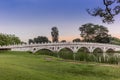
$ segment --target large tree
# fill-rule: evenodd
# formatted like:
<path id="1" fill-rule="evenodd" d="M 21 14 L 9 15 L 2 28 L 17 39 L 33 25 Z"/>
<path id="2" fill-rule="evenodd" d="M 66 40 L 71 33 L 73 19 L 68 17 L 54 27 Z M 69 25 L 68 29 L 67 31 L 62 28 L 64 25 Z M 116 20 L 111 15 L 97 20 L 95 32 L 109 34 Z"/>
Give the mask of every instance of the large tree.
<path id="1" fill-rule="evenodd" d="M 103 22 L 106 23 L 113 23 L 114 21 L 114 16 L 118 15 L 120 12 L 120 0 L 103 0 L 103 5 L 106 7 L 99 7 L 92 9 L 94 10 L 88 9 L 87 8 L 87 12 L 91 15 L 93 16 L 97 16 L 101 17 Z"/>
<path id="2" fill-rule="evenodd" d="M 51 30 L 52 42 L 58 42 L 59 40 L 58 41 L 59 37 L 59 32 L 57 27 L 52 27 Z"/>
<path id="3" fill-rule="evenodd" d="M 9 45 L 20 44 L 21 42 L 21 41 L 18 36 L 17 38 L 15 35 L 5 34 L 0 33 L 0 44 L 1 46 L 5 45 Z"/>
<path id="4" fill-rule="evenodd" d="M 79 29 L 81 33 L 82 34 L 80 34 L 83 39 L 83 41 L 90 42 L 94 42 L 105 43 L 109 43 L 110 41 L 110 37 L 109 39 L 110 36 L 108 34 L 108 29 L 105 27 L 101 25 L 95 25 L 91 23 L 87 23 L 87 24 L 82 25 Z"/>
<path id="5" fill-rule="evenodd" d="M 80 34 L 83 39 L 83 40 L 88 42 L 93 41 L 93 38 L 95 33 L 94 32 L 94 28 L 93 27 L 94 25 L 90 23 L 82 25 L 79 29 L 81 33 L 82 34 Z"/>

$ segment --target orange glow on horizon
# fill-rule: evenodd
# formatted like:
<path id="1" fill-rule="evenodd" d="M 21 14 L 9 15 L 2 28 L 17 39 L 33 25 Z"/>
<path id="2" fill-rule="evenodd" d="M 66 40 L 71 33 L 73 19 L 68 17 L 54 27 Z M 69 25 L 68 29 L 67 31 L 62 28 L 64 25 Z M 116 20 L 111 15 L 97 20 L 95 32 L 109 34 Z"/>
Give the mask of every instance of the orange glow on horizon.
<path id="1" fill-rule="evenodd" d="M 59 41 L 64 40 L 66 40 L 68 42 L 72 42 L 73 39 L 80 38 L 81 40 L 81 37 L 79 36 L 60 36 L 59 39 Z M 51 37 L 48 38 L 52 41 Z"/>
<path id="2" fill-rule="evenodd" d="M 112 36 L 120 39 L 120 35 L 116 34 L 112 35 Z"/>
<path id="3" fill-rule="evenodd" d="M 72 42 L 72 40 L 78 38 L 83 39 L 79 36 L 60 36 L 59 39 L 59 41 L 64 40 L 66 40 L 68 42 Z M 116 34 L 112 34 L 112 37 L 115 37 L 120 39 L 120 35 Z M 49 38 L 52 42 L 51 36 Z"/>

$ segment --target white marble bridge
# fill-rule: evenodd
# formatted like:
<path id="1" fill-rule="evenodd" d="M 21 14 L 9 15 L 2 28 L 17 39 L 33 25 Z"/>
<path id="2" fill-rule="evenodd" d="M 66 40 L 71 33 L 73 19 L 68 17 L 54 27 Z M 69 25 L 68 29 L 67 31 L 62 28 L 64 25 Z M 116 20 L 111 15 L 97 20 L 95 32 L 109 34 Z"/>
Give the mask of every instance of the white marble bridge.
<path id="1" fill-rule="evenodd" d="M 93 52 L 97 49 L 99 49 L 103 52 L 107 52 L 108 50 L 119 51 L 120 51 L 120 46 L 116 45 L 108 44 L 92 43 L 82 42 L 67 42 L 63 43 L 49 43 L 35 44 L 31 44 L 17 45 L 2 46 L 1 45 L 0 50 L 9 49 L 7 50 L 18 51 L 30 51 L 34 53 L 42 49 L 47 49 L 54 52 L 58 52 L 63 49 L 66 48 L 74 52 L 76 52 L 80 49 L 83 48 L 87 49 L 91 54 Z"/>

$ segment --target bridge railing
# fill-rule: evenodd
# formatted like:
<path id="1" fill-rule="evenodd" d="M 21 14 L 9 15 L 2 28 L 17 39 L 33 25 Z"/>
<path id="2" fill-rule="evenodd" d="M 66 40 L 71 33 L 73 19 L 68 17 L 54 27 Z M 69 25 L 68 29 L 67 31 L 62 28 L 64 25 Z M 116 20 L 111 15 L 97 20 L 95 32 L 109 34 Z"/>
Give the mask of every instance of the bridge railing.
<path id="1" fill-rule="evenodd" d="M 0 46 L 0 48 L 11 48 L 18 47 L 29 46 L 27 47 L 32 46 L 42 46 L 55 45 L 68 45 L 66 44 L 73 45 L 91 45 L 96 46 L 94 45 L 101 46 L 114 46 L 112 47 L 116 46 L 114 47 L 120 47 L 120 46 L 111 44 L 99 43 L 85 42 L 61 42 L 57 43 L 41 43 L 35 44 L 37 43 L 33 44 L 22 44 L 10 45 Z"/>

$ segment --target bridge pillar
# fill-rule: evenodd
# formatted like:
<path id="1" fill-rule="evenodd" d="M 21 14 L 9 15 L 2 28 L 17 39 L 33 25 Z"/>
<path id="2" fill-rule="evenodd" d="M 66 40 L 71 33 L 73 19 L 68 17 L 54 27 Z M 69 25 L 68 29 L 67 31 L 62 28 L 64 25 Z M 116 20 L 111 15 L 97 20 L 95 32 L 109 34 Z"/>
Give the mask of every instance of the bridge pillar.
<path id="1" fill-rule="evenodd" d="M 90 53 L 93 53 L 94 47 L 90 47 L 89 50 Z"/>
<path id="2" fill-rule="evenodd" d="M 73 49 L 73 53 L 77 53 L 78 50 L 75 48 Z"/>
<path id="3" fill-rule="evenodd" d="M 103 49 L 103 53 L 106 53 L 107 50 L 105 46 Z"/>

